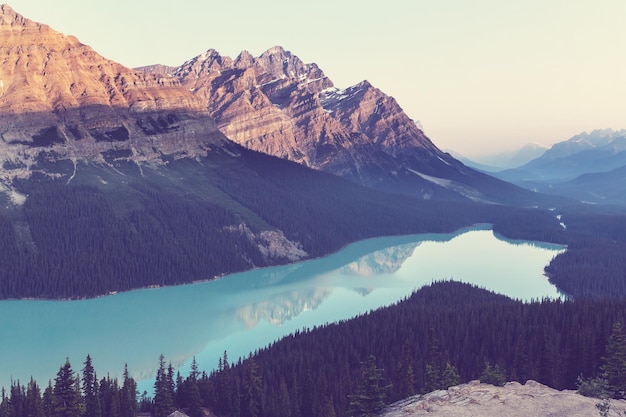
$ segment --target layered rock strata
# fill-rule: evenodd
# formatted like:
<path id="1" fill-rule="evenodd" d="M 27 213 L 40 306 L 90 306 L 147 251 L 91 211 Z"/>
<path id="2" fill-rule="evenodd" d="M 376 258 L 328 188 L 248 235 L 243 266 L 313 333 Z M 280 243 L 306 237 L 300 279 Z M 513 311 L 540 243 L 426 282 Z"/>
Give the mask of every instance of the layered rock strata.
<path id="1" fill-rule="evenodd" d="M 427 199 L 433 188 L 443 188 L 432 178 L 461 179 L 474 173 L 448 154 L 439 150 L 424 134 L 415 122 L 408 117 L 394 99 L 365 81 L 343 90 L 338 89 L 316 64 L 308 64 L 277 45 L 256 58 L 244 51 L 235 60 L 221 55 L 213 49 L 186 62 L 172 73 L 186 87 L 203 100 L 221 131 L 230 139 L 248 148 L 297 162 L 313 168 L 326 171 L 366 185 L 384 189 L 397 186 L 408 178 L 412 183 L 429 184 L 426 188 L 417 186 L 415 193 Z M 147 72 L 159 71 L 157 67 L 146 67 Z"/>
<path id="2" fill-rule="evenodd" d="M 206 151 L 212 141 L 224 142 L 225 138 L 218 130 L 203 104 L 174 78 L 132 70 L 101 56 L 75 38 L 55 31 L 48 26 L 25 18 L 6 5 L 1 5 L 0 11 L 0 155 L 3 165 L 3 179 L 8 182 L 17 177 L 28 177 L 31 173 L 31 167 L 38 158 L 103 160 L 103 152 L 114 151 L 136 162 L 160 161 L 164 155 L 192 155 Z"/>

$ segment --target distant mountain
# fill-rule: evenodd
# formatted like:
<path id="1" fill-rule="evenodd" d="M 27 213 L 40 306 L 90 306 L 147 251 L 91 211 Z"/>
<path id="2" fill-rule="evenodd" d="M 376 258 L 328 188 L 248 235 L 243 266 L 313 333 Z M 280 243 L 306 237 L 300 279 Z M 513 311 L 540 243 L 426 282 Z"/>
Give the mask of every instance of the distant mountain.
<path id="1" fill-rule="evenodd" d="M 581 133 L 566 141 L 555 144 L 540 157 L 533 160 L 522 166 L 515 169 L 506 170 L 495 174 L 499 178 L 524 186 L 530 185 L 535 187 L 539 184 L 555 184 L 571 180 L 583 174 L 591 173 L 606 172 L 626 165 L 626 130 L 615 131 L 610 129 L 596 130 L 590 133 Z"/>
<path id="2" fill-rule="evenodd" d="M 491 165 L 484 164 L 471 159 L 454 151 L 450 150 L 445 150 L 445 151 L 468 167 L 487 173 L 501 171 L 503 167 L 498 167 Z"/>
<path id="3" fill-rule="evenodd" d="M 278 45 L 255 57 L 245 51 L 233 60 L 212 49 L 184 63 L 172 74 L 188 89 L 202 99 L 222 132 L 232 140 L 248 148 L 297 162 L 306 166 L 332 173 L 373 188 L 415 196 L 422 199 L 480 201 L 522 205 L 540 205 L 544 198 L 471 169 L 437 148 L 424 134 L 415 122 L 406 115 L 396 101 L 366 81 L 342 90 L 338 89 L 316 64 L 307 64 Z M 143 70 L 154 72 L 154 65 Z"/>
<path id="4" fill-rule="evenodd" d="M 511 151 L 498 153 L 494 155 L 490 155 L 478 158 L 481 163 L 493 166 L 500 167 L 500 169 L 492 171 L 500 171 L 504 169 L 516 168 L 525 164 L 539 157 L 544 154 L 548 147 L 535 143 L 528 143 L 520 148 Z"/>
<path id="5" fill-rule="evenodd" d="M 477 161 L 470 161 L 468 165 L 487 172 L 495 172 L 518 167 L 523 165 L 530 161 L 539 157 L 549 148 L 546 146 L 534 143 L 529 143 L 518 149 L 510 151 L 502 152 L 495 154 L 489 154 L 474 158 Z"/>
<path id="6" fill-rule="evenodd" d="M 600 204 L 613 204 L 626 205 L 626 165 L 621 167 L 607 172 L 584 174 L 570 181 L 554 185 L 550 187 L 541 187 L 546 192 L 551 192 L 579 200 L 585 202 Z"/>

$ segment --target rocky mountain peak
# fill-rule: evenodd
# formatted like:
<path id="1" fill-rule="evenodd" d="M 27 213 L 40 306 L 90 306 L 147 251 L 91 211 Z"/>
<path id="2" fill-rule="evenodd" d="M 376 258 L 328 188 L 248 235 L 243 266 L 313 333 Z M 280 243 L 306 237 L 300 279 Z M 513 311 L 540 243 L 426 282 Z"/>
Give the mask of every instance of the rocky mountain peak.
<path id="1" fill-rule="evenodd" d="M 439 150 L 404 112 L 395 100 L 378 89 L 366 80 L 342 90 L 335 87 L 333 83 L 315 63 L 305 63 L 298 57 L 280 46 L 274 46 L 255 58 L 247 52 L 242 52 L 235 60 L 215 54 L 204 54 L 184 63 L 176 73 L 182 84 L 202 99 L 223 133 L 232 140 L 248 148 L 295 161 L 310 167 L 330 172 L 363 184 L 387 190 L 404 189 L 423 198 L 431 198 L 437 188 L 444 194 L 455 195 L 460 191 L 478 200 L 480 193 L 464 184 L 449 183 L 451 177 L 463 181 L 473 181 L 474 173 L 450 156 Z M 441 184 L 456 189 L 452 192 L 441 190 Z M 201 71 L 200 68 L 215 67 L 219 70 Z"/>
<path id="2" fill-rule="evenodd" d="M 0 4 L 0 25 L 5 26 L 5 25 L 12 26 L 36 26 L 37 24 L 25 18 L 19 14 L 7 4 Z"/>
<path id="3" fill-rule="evenodd" d="M 197 141 L 218 133 L 204 106 L 197 97 L 181 86 L 177 79 L 159 74 L 135 71 L 103 57 L 74 37 L 62 34 L 45 25 L 28 20 L 4 4 L 0 21 L 0 147 L 1 163 L 9 159 L 16 169 L 1 172 L 5 179 L 30 175 L 32 163 L 41 152 L 53 150 L 56 158 L 102 158 L 102 152 L 112 148 L 127 148 L 126 157 L 156 161 L 164 154 L 179 152 L 173 144 L 184 139 L 197 148 Z"/>
<path id="4" fill-rule="evenodd" d="M 468 168 L 448 154 L 438 149 L 415 122 L 409 118 L 396 101 L 365 80 L 347 89 L 338 89 L 315 63 L 306 63 L 282 46 L 274 46 L 255 58 L 245 50 L 234 60 L 211 50 L 188 61 L 178 68 L 174 75 L 186 88 L 202 100 L 221 131 L 232 141 L 251 149 L 294 161 L 309 167 L 329 172 L 371 187 L 408 194 L 422 198 L 465 199 L 493 202 L 508 202 L 518 198 L 520 191 L 516 188 Z"/>
<path id="5" fill-rule="evenodd" d="M 24 17 L 5 3 L 0 6 L 0 47 L 9 47 L 13 46 L 17 43 L 24 45 L 30 45 L 34 46 L 39 45 L 47 39 L 49 35 L 53 33 L 58 37 L 55 47 L 66 47 L 79 44 L 78 40 L 73 36 L 65 35 L 54 31 L 48 26 L 44 24 L 38 23 Z"/>
<path id="6" fill-rule="evenodd" d="M 234 66 L 237 68 L 243 69 L 248 68 L 253 66 L 254 60 L 254 56 L 249 52 L 245 50 L 244 49 L 237 57 L 234 62 Z"/>
<path id="7" fill-rule="evenodd" d="M 203 53 L 193 58 L 185 63 L 176 70 L 176 75 L 180 77 L 186 77 L 191 76 L 200 77 L 214 72 L 218 73 L 225 69 L 232 68 L 233 66 L 233 62 L 231 58 L 223 56 L 217 51 L 214 49 L 210 49 Z"/>

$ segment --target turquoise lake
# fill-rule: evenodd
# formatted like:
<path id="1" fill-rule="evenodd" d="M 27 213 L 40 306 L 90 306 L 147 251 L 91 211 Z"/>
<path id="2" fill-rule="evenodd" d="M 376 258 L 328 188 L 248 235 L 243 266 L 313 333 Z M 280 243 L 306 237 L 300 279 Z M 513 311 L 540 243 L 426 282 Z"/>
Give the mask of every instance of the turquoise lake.
<path id="1" fill-rule="evenodd" d="M 138 290 L 89 300 L 63 301 L 12 300 L 0 302 L 0 358 L 0 385 L 10 386 L 11 379 L 26 383 L 32 375 L 43 388 L 69 357 L 75 371 L 82 369 L 86 355 L 90 354 L 99 377 L 106 375 L 120 376 L 126 362 L 132 376 L 138 380 L 140 391 L 149 390 L 160 353 L 185 377 L 188 373 L 191 358 L 195 356 L 200 368 L 209 371 L 214 368 L 225 350 L 232 361 L 299 329 L 350 318 L 373 309 L 394 303 L 419 288 L 434 281 L 449 279 L 472 283 L 490 290 L 523 300 L 562 296 L 543 274 L 544 268 L 565 247 L 543 243 L 507 240 L 497 236 L 485 225 L 447 234 L 428 234 L 370 239 L 352 244 L 327 257 L 285 266 L 254 270 L 230 275 L 214 281 L 181 286 Z"/>

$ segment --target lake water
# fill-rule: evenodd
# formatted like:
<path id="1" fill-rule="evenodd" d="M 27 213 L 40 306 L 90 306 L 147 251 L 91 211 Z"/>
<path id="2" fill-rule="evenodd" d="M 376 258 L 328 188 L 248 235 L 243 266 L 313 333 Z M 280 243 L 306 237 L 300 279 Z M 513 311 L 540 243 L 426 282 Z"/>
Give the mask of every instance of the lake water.
<path id="1" fill-rule="evenodd" d="M 9 386 L 11 379 L 26 383 L 31 375 L 45 388 L 68 356 L 75 371 L 82 369 L 85 358 L 90 353 L 99 377 L 106 375 L 119 376 L 126 362 L 131 373 L 139 382 L 139 390 L 151 390 L 151 381 L 161 353 L 185 377 L 194 354 L 201 369 L 212 370 L 226 349 L 232 361 L 299 329 L 348 318 L 400 300 L 416 289 L 437 280 L 452 279 L 471 283 L 516 298 L 526 300 L 561 296 L 542 273 L 544 268 L 564 247 L 556 245 L 506 240 L 496 236 L 487 227 L 475 227 L 452 234 L 431 234 L 378 238 L 355 243 L 328 257 L 291 265 L 250 271 L 227 276 L 215 281 L 175 287 L 138 290 L 90 300 L 62 301 L 13 300 L 0 302 L 0 385 Z"/>

